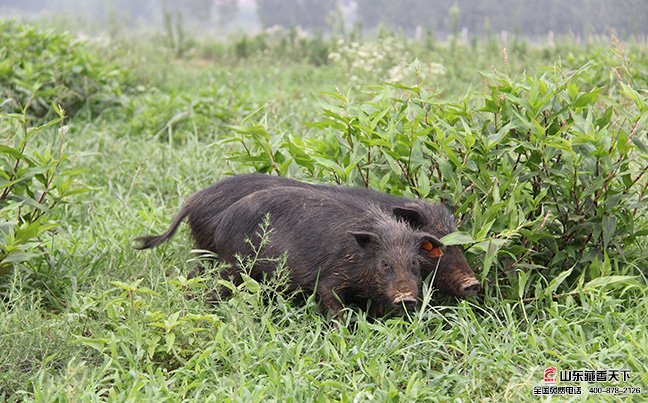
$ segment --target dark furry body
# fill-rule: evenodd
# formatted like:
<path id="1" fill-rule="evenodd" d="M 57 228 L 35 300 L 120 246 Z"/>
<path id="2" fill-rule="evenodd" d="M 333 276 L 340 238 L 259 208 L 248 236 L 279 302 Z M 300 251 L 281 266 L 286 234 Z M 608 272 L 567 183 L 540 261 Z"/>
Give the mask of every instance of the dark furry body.
<path id="1" fill-rule="evenodd" d="M 286 253 L 291 288 L 317 293 L 323 308 L 337 315 L 345 301 L 370 298 L 378 306 L 397 306 L 402 296 L 415 303 L 420 285 L 419 256 L 425 252 L 420 247 L 424 240 L 442 246 L 438 239 L 414 229 L 372 204 L 361 208 L 341 203 L 315 190 L 302 188 L 280 188 L 262 190 L 243 197 L 224 210 L 211 224 L 212 238 L 208 246 L 219 254 L 219 260 L 230 264 L 230 268 L 224 275 L 237 282 L 241 271 L 237 256 L 258 256 L 251 273 L 254 278 L 271 277 L 277 266 L 276 258 Z M 269 216 L 269 242 L 259 250 L 261 225 Z"/>

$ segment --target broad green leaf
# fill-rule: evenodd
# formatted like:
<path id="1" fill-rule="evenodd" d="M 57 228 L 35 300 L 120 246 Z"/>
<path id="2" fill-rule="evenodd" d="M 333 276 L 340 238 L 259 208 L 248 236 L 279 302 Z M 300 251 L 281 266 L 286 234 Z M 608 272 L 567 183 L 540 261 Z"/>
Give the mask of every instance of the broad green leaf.
<path id="1" fill-rule="evenodd" d="M 612 216 L 604 216 L 602 220 L 602 231 L 604 247 L 606 250 L 614 234 L 616 229 L 617 221 L 616 217 Z"/>
<path id="2" fill-rule="evenodd" d="M 109 343 L 110 339 L 104 338 L 95 338 L 85 337 L 74 335 L 76 342 L 92 348 L 99 352 L 103 352 L 107 344 Z"/>
<path id="3" fill-rule="evenodd" d="M 555 293 L 558 288 L 572 272 L 574 268 L 574 267 L 571 268 L 561 273 L 550 282 L 545 292 L 547 296 L 551 296 Z"/>
<path id="4" fill-rule="evenodd" d="M 482 274 L 485 278 L 489 274 L 492 264 L 496 258 L 498 252 L 499 246 L 492 240 L 488 241 L 488 246 L 484 260 L 482 268 Z"/>
<path id="5" fill-rule="evenodd" d="M 8 155 L 15 159 L 24 159 L 27 157 L 19 151 L 11 147 L 1 144 L 0 145 L 0 153 L 3 154 Z"/>
<path id="6" fill-rule="evenodd" d="M 593 104 L 597 101 L 599 92 L 601 91 L 601 88 L 596 88 L 588 92 L 584 93 L 577 97 L 572 106 L 576 109 L 581 109 L 589 105 Z"/>
<path id="7" fill-rule="evenodd" d="M 442 237 L 441 240 L 446 246 L 459 245 L 469 244 L 474 243 L 474 240 L 469 233 L 459 231 L 455 231 Z"/>
<path id="8" fill-rule="evenodd" d="M 593 291 L 599 289 L 610 287 L 639 285 L 637 276 L 615 275 L 599 277 L 590 281 L 584 285 L 583 290 L 586 291 Z"/>

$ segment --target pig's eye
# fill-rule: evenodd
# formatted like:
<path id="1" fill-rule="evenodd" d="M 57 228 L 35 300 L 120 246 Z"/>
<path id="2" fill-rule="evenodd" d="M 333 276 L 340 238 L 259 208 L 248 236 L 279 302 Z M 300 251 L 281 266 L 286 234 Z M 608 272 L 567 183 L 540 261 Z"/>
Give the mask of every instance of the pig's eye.
<path id="1" fill-rule="evenodd" d="M 389 264 L 386 262 L 381 262 L 380 265 L 381 271 L 387 272 L 388 273 L 392 273 L 393 271 L 393 267 Z"/>

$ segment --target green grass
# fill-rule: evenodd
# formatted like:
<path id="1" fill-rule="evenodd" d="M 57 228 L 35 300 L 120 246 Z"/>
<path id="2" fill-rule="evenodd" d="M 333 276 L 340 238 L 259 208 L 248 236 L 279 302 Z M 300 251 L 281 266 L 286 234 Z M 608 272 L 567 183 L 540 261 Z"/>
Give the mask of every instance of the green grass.
<path id="1" fill-rule="evenodd" d="M 485 252 L 472 249 L 469 257 L 486 288 L 480 297 L 460 302 L 426 289 L 423 307 L 409 317 L 368 320 L 362 311 L 349 309 L 341 323 L 329 323 L 311 299 L 302 305 L 273 291 L 279 286 L 246 281 L 231 299 L 212 308 L 195 296 L 214 286 L 215 276 L 186 280 L 196 263 L 188 233 L 184 228 L 170 243 L 152 251 L 134 251 L 130 242 L 136 236 L 163 230 L 186 196 L 228 173 L 250 172 L 251 168 L 226 159 L 233 149 L 218 142 L 232 132 L 229 126 L 261 123 L 274 140 L 287 134 L 316 137 L 321 130 L 307 123 L 320 120 L 326 92 L 349 94 L 355 108 L 366 104 L 370 97 L 364 85 L 380 85 L 380 78 L 368 73 L 360 84 L 348 82 L 345 67 L 333 65 L 316 66 L 300 61 L 266 58 L 244 61 L 194 59 L 164 63 L 164 54 L 141 46 L 110 57 L 131 68 L 128 95 L 120 105 L 68 118 L 65 150 L 69 155 L 62 169 L 80 169 L 73 175 L 75 185 L 89 189 L 53 209 L 49 218 L 59 226 L 40 235 L 41 248 L 48 253 L 3 275 L 0 307 L 0 400 L 75 401 L 115 400 L 278 401 L 432 401 L 531 400 L 533 387 L 542 384 L 544 369 L 631 369 L 630 386 L 641 386 L 643 394 L 629 399 L 644 400 L 648 390 L 648 299 L 646 283 L 646 234 L 628 247 L 629 261 L 615 254 L 603 261 L 579 262 L 572 277 L 557 280 L 560 267 L 506 269 L 512 255 L 496 257 L 489 274 L 481 271 Z M 489 80 L 480 75 L 497 59 L 497 68 L 515 76 L 528 69 L 538 77 L 541 65 L 556 63 L 565 53 L 572 68 L 581 67 L 593 50 L 569 46 L 562 49 L 531 48 L 515 65 L 502 65 L 500 54 L 492 55 L 486 44 L 478 44 L 479 55 L 472 61 L 469 47 L 459 47 L 456 55 L 440 45 L 427 53 L 413 45 L 409 52 L 461 68 L 445 77 L 440 99 L 458 101 L 469 86 L 482 91 Z M 637 90 L 645 81 L 646 49 L 638 45 L 630 54 Z M 594 87 L 617 79 L 608 70 L 596 68 L 586 78 Z M 2 119 L 2 144 L 10 144 L 14 126 Z M 54 129 L 34 140 L 34 148 L 46 147 Z M 461 229 L 470 233 L 474 226 L 468 213 Z M 637 232 L 645 228 L 646 219 L 639 214 L 635 221 Z M 605 284 L 577 284 L 604 276 Z M 611 58 L 606 44 L 596 50 Z M 617 92 L 605 95 L 616 101 Z"/>
<path id="2" fill-rule="evenodd" d="M 313 305 L 295 306 L 279 297 L 271 304 L 264 303 L 264 290 L 251 285 L 227 303 L 212 310 L 197 300 L 185 300 L 174 278 L 163 273 L 167 258 L 135 259 L 134 265 L 150 266 L 143 279 L 157 294 L 151 295 L 135 287 L 131 297 L 122 285 L 96 284 L 91 291 L 74 293 L 65 312 L 43 318 L 38 303 L 24 299 L 12 300 L 13 309 L 3 312 L 2 339 L 5 362 L 12 363 L 5 382 L 12 389 L 27 389 L 28 395 L 48 401 L 58 398 L 84 398 L 98 395 L 117 399 L 208 398 L 300 400 L 317 399 L 432 399 L 444 396 L 468 400 L 490 398 L 526 400 L 548 366 L 567 368 L 620 368 L 633 370 L 632 385 L 646 386 L 646 294 L 630 292 L 633 304 L 609 292 L 552 302 L 520 303 L 489 300 L 478 303 L 465 302 L 449 305 L 429 305 L 409 319 L 394 318 L 371 323 L 362 314 L 350 312 L 345 323 L 329 326 Z M 32 373 L 29 386 L 20 385 L 23 371 Z"/>

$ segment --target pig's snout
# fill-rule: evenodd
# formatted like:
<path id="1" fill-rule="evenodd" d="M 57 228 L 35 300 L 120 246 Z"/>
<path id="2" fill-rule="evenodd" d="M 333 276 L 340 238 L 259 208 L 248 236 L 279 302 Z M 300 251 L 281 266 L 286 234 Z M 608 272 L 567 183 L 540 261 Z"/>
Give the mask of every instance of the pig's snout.
<path id="1" fill-rule="evenodd" d="M 466 297 L 470 297 L 478 294 L 481 290 L 481 286 L 479 282 L 475 279 L 468 279 L 462 283 L 461 288 L 460 286 L 462 296 Z"/>
<path id="2" fill-rule="evenodd" d="M 409 293 L 404 293 L 406 294 L 401 294 L 394 298 L 393 303 L 394 307 L 398 308 L 402 308 L 404 306 L 406 310 L 410 311 L 416 309 L 417 301 L 413 294 Z"/>

